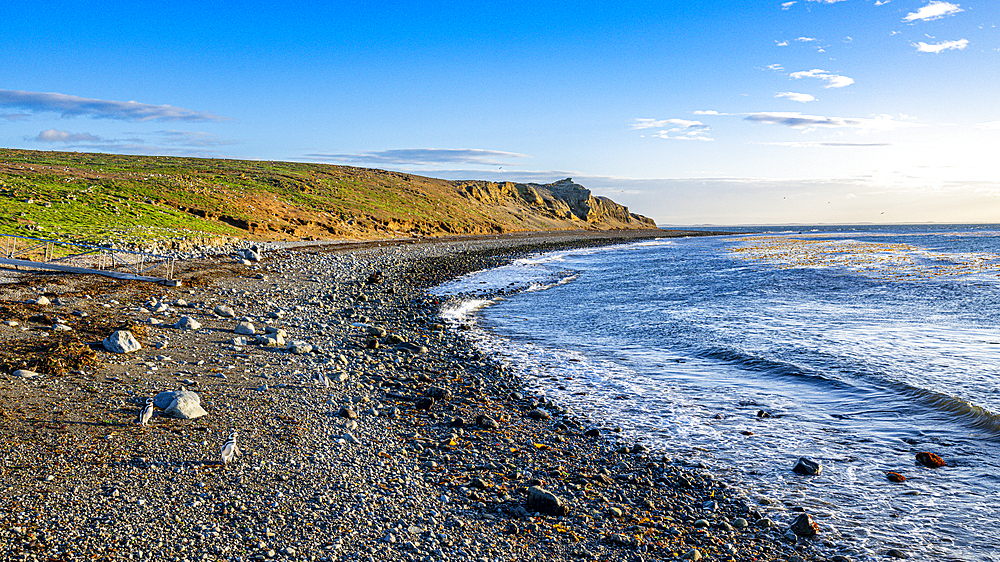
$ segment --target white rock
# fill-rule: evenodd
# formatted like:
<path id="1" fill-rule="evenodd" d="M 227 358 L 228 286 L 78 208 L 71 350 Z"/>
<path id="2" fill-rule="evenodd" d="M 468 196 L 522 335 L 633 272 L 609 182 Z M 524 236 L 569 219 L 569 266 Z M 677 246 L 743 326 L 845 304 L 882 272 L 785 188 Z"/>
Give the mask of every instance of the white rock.
<path id="1" fill-rule="evenodd" d="M 313 351 L 313 346 L 304 341 L 295 340 L 289 343 L 286 349 L 291 353 L 299 355 L 308 353 Z"/>
<path id="2" fill-rule="evenodd" d="M 130 353 L 140 350 L 141 346 L 130 331 L 120 330 L 113 333 L 102 341 L 102 345 L 107 351 L 115 353 Z"/>
<path id="3" fill-rule="evenodd" d="M 200 404 L 200 396 L 196 393 L 192 391 L 183 390 L 181 391 L 168 391 L 162 392 L 154 397 L 154 405 L 164 409 L 164 415 L 182 419 L 195 419 L 207 415 L 207 411 L 202 408 Z"/>
<path id="4" fill-rule="evenodd" d="M 260 336 L 255 341 L 260 345 L 268 347 L 280 347 L 285 345 L 285 341 L 283 337 L 279 334 L 268 334 Z"/>
<path id="5" fill-rule="evenodd" d="M 48 298 L 43 295 L 43 296 L 38 297 L 34 302 L 34 304 L 39 305 L 47 305 L 51 304 L 51 302 Z"/>
<path id="6" fill-rule="evenodd" d="M 214 308 L 215 314 L 221 317 L 226 318 L 235 318 L 235 312 L 232 308 L 227 305 L 219 305 Z"/>
<path id="7" fill-rule="evenodd" d="M 234 330 L 235 333 L 243 335 L 253 335 L 257 332 L 254 326 L 251 322 L 246 321 L 242 321 L 237 324 Z"/>
<path id="8" fill-rule="evenodd" d="M 174 325 L 175 328 L 187 330 L 197 330 L 202 327 L 201 323 L 194 319 L 188 316 L 184 316 L 179 319 Z"/>
<path id="9" fill-rule="evenodd" d="M 39 373 L 32 371 L 24 369 L 19 369 L 11 373 L 12 376 L 27 379 L 34 379 L 40 377 Z"/>

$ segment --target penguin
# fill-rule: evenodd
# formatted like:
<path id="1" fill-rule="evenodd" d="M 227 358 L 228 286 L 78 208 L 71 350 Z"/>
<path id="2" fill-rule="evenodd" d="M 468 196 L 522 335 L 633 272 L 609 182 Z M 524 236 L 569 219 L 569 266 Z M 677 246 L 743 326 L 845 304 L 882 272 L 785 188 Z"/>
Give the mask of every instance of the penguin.
<path id="1" fill-rule="evenodd" d="M 145 426 L 149 422 L 153 415 L 154 409 L 154 398 L 147 398 L 144 406 L 138 416 L 136 423 L 141 426 Z"/>
<path id="2" fill-rule="evenodd" d="M 237 431 L 233 430 L 230 434 L 228 438 L 221 448 L 221 457 L 224 464 L 231 461 L 239 454 L 239 450 L 236 444 Z"/>

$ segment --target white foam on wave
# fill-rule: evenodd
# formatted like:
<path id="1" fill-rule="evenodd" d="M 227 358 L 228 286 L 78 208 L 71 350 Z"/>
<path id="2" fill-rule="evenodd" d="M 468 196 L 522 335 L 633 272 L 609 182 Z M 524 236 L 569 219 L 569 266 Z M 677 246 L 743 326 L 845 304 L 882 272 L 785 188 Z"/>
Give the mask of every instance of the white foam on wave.
<path id="1" fill-rule="evenodd" d="M 450 322 L 464 322 L 469 321 L 474 313 L 479 310 L 496 302 L 496 299 L 471 299 L 467 300 L 456 301 L 445 306 L 441 310 L 440 314 L 443 319 Z"/>

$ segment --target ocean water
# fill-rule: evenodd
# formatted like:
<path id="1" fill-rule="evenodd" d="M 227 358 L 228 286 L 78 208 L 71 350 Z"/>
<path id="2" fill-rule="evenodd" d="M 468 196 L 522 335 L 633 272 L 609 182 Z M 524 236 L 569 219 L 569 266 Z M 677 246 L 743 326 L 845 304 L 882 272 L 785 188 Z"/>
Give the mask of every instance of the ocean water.
<path id="1" fill-rule="evenodd" d="M 675 458 L 704 463 L 718 476 L 746 490 L 752 502 L 778 522 L 791 519 L 791 507 L 804 507 L 820 524 L 824 538 L 858 559 L 884 560 L 887 548 L 901 549 L 914 559 L 1000 561 L 1000 225 L 816 228 L 751 232 L 741 235 L 652 240 L 621 246 L 550 253 L 463 277 L 437 289 L 452 298 L 446 313 L 454 323 L 464 323 L 476 345 L 522 374 L 535 392 L 548 396 L 628 442 L 640 441 Z M 801 477 L 790 470 L 800 455 L 822 461 L 822 475 Z M 934 470 L 915 464 L 916 452 L 937 452 L 949 466 Z M 888 470 L 905 475 L 905 483 L 888 482 Z"/>

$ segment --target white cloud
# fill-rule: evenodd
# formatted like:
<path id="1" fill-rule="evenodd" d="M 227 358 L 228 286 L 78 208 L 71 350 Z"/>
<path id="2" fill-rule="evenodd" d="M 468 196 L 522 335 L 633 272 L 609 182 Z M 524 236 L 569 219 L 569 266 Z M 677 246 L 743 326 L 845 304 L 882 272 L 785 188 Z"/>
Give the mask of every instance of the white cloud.
<path id="1" fill-rule="evenodd" d="M 801 71 L 790 74 L 790 77 L 794 79 L 809 78 L 818 78 L 828 83 L 824 88 L 840 88 L 845 87 L 854 83 L 853 79 L 848 77 L 830 73 L 820 69 L 814 69 L 807 71 Z"/>
<path id="2" fill-rule="evenodd" d="M 978 129 L 985 130 L 1000 130 L 1000 121 L 994 121 L 992 122 L 979 123 L 974 126 Z"/>
<path id="3" fill-rule="evenodd" d="M 881 6 L 887 4 L 891 2 L 891 0 L 878 0 L 875 2 L 875 6 Z"/>
<path id="4" fill-rule="evenodd" d="M 817 101 L 815 97 L 809 94 L 792 92 L 781 92 L 775 95 L 775 97 L 780 98 L 785 98 L 794 101 L 804 103 L 813 101 Z"/>
<path id="5" fill-rule="evenodd" d="M 661 130 L 651 136 L 653 137 L 677 140 L 691 140 L 710 141 L 715 140 L 708 135 L 709 127 L 699 121 L 680 119 L 660 119 L 636 118 L 631 126 L 632 129 L 660 128 Z M 716 112 L 703 112 L 699 114 L 714 115 L 720 115 Z"/>
<path id="6" fill-rule="evenodd" d="M 780 64 L 771 64 L 764 68 L 766 68 L 766 69 L 778 72 L 784 72 L 784 67 Z"/>
<path id="7" fill-rule="evenodd" d="M 710 115 L 714 116 L 731 115 L 727 113 L 721 113 L 717 111 L 713 110 L 697 110 L 692 113 L 695 115 Z"/>
<path id="8" fill-rule="evenodd" d="M 708 128 L 702 122 L 682 119 L 668 119 L 660 120 L 645 118 L 636 118 L 630 128 L 633 129 L 662 128 L 671 125 L 675 125 L 682 128 L 697 129 L 703 129 Z"/>
<path id="9" fill-rule="evenodd" d="M 910 13 L 905 17 L 903 21 L 911 22 L 916 20 L 925 21 L 935 20 L 964 11 L 958 5 L 939 1 L 933 1 L 914 12 Z"/>
<path id="10" fill-rule="evenodd" d="M 953 41 L 948 41 L 932 44 L 921 42 L 914 44 L 919 52 L 935 53 L 939 53 L 946 50 L 963 50 L 968 46 L 969 41 L 965 39 Z"/>
<path id="11" fill-rule="evenodd" d="M 377 164 L 423 166 L 455 163 L 492 166 L 505 165 L 516 159 L 529 157 L 523 154 L 479 149 L 432 149 L 398 149 L 352 154 L 338 154 L 316 153 L 304 155 L 309 158 L 325 161 L 355 164 Z"/>
<path id="12" fill-rule="evenodd" d="M 780 47 L 784 47 L 789 45 L 789 43 L 787 40 L 778 42 L 780 41 L 775 40 L 776 46 Z"/>
<path id="13" fill-rule="evenodd" d="M 845 0 L 808 0 L 811 2 L 817 2 L 821 3 L 830 4 L 836 3 L 844 1 Z"/>
<path id="14" fill-rule="evenodd" d="M 14 107 L 35 112 L 59 112 L 64 117 L 84 115 L 93 117 L 137 122 L 152 121 L 224 121 L 228 119 L 207 113 L 166 105 L 153 105 L 130 101 L 126 102 L 85 98 L 57 93 L 46 93 L 6 90 L 0 90 L 0 107 Z"/>
<path id="15" fill-rule="evenodd" d="M 703 130 L 687 130 L 679 128 L 673 128 L 675 129 L 662 130 L 652 135 L 653 137 L 666 139 L 679 140 L 715 141 Z"/>
<path id="16" fill-rule="evenodd" d="M 781 6 L 783 10 L 787 10 L 791 8 L 795 3 L 796 5 L 796 1 L 788 1 L 790 2 L 785 2 L 781 4 Z"/>
<path id="17" fill-rule="evenodd" d="M 819 40 L 816 38 L 802 36 L 797 38 L 796 37 L 795 41 L 800 42 L 814 42 Z"/>
<path id="18" fill-rule="evenodd" d="M 68 143 L 73 142 L 102 142 L 101 138 L 95 135 L 88 133 L 72 133 L 65 131 L 61 131 L 53 128 L 40 132 L 33 140 L 40 142 L 45 142 L 49 143 L 60 142 Z"/>
<path id="19" fill-rule="evenodd" d="M 783 125 L 797 129 L 827 128 L 840 129 L 854 129 L 859 132 L 884 131 L 921 125 L 915 123 L 900 121 L 888 115 L 879 115 L 873 118 L 828 117 L 802 114 L 797 112 L 762 112 L 749 114 L 744 119 L 750 121 Z"/>

